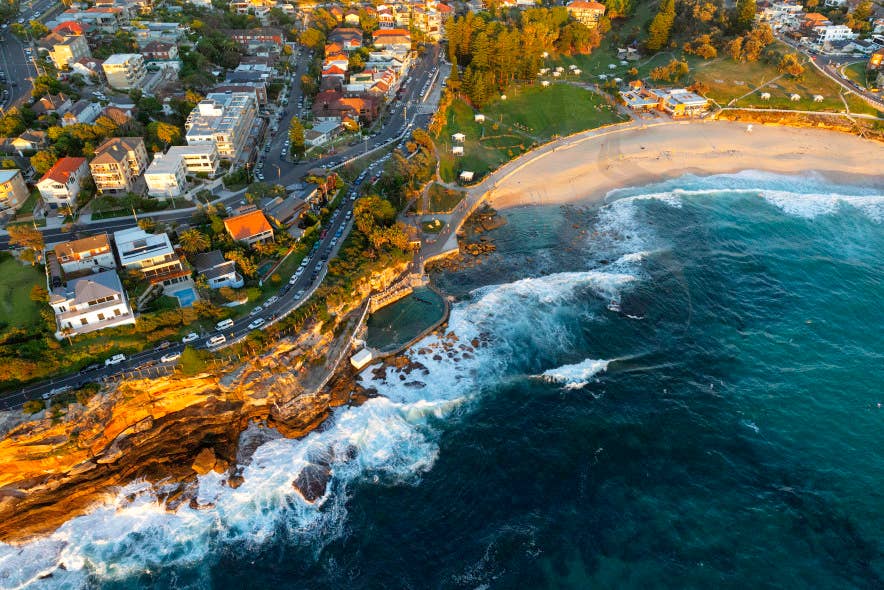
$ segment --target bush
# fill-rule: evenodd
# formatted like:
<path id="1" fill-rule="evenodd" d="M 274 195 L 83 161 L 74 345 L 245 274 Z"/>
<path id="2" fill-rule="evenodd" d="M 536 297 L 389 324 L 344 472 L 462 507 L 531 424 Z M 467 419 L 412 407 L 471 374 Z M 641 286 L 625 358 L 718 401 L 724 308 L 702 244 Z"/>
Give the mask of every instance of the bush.
<path id="1" fill-rule="evenodd" d="M 35 414 L 41 411 L 45 408 L 45 403 L 41 400 L 30 400 L 24 403 L 23 410 L 26 414 L 31 415 Z"/>
<path id="2" fill-rule="evenodd" d="M 76 391 L 76 399 L 78 403 L 85 406 L 89 401 L 100 389 L 100 385 L 97 383 L 88 383 Z"/>
<path id="3" fill-rule="evenodd" d="M 205 351 L 197 350 L 189 346 L 187 346 L 182 353 L 180 359 L 180 369 L 183 374 L 188 375 L 195 375 L 204 372 L 206 368 L 209 353 Z"/>

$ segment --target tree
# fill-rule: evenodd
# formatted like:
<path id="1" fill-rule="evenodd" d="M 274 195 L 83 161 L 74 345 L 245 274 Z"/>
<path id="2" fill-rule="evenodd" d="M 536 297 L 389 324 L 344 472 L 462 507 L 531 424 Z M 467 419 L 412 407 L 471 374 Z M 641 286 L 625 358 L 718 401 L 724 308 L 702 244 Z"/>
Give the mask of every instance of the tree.
<path id="1" fill-rule="evenodd" d="M 870 0 L 864 0 L 856 6 L 852 12 L 848 14 L 845 24 L 855 32 L 860 33 L 865 33 L 871 30 L 871 25 L 870 20 L 872 16 L 872 4 Z"/>
<path id="2" fill-rule="evenodd" d="M 25 414 L 32 415 L 37 413 L 41 411 L 45 408 L 45 403 L 41 400 L 33 399 L 25 402 L 23 406 L 23 410 Z"/>
<path id="3" fill-rule="evenodd" d="M 301 157 L 305 151 L 305 145 L 304 128 L 298 117 L 293 117 L 290 124 L 289 133 L 289 139 L 291 143 L 291 151 Z"/>
<path id="4" fill-rule="evenodd" d="M 58 159 L 53 152 L 46 150 L 41 150 L 30 157 L 30 163 L 38 174 L 43 175 L 55 164 Z"/>
<path id="5" fill-rule="evenodd" d="M 183 232 L 179 235 L 179 242 L 183 250 L 188 254 L 193 254 L 204 251 L 211 246 L 211 242 L 205 234 L 195 229 L 190 229 Z"/>
<path id="6" fill-rule="evenodd" d="M 756 0 L 737 0 L 734 18 L 734 27 L 737 31 L 742 32 L 750 30 L 754 21 L 756 10 Z"/>
<path id="7" fill-rule="evenodd" d="M 42 233 L 32 226 L 27 224 L 20 224 L 16 225 L 11 225 L 6 228 L 9 235 L 10 244 L 35 251 L 42 251 L 45 246 Z"/>
<path id="8" fill-rule="evenodd" d="M 188 345 L 182 352 L 179 362 L 179 367 L 182 373 L 186 375 L 195 375 L 203 372 L 206 368 L 206 361 L 208 356 L 208 352 L 195 349 Z"/>
<path id="9" fill-rule="evenodd" d="M 236 250 L 225 252 L 225 259 L 232 260 L 237 264 L 244 275 L 248 277 L 253 277 L 257 272 L 257 267 L 253 261 L 246 255 Z"/>
<path id="10" fill-rule="evenodd" d="M 649 28 L 649 35 L 646 44 L 647 49 L 651 51 L 658 51 L 667 45 L 670 37 L 672 27 L 675 17 L 675 7 L 674 0 L 662 0 L 657 14 L 652 21 Z"/>
<path id="11" fill-rule="evenodd" d="M 33 286 L 30 292 L 30 299 L 35 302 L 40 303 L 44 303 L 48 301 L 48 292 L 46 288 L 42 285 L 38 283 Z"/>
<path id="12" fill-rule="evenodd" d="M 796 54 L 792 53 L 788 53 L 783 56 L 778 65 L 778 70 L 782 73 L 787 73 L 793 77 L 796 78 L 800 77 L 804 72 L 804 68 Z"/>

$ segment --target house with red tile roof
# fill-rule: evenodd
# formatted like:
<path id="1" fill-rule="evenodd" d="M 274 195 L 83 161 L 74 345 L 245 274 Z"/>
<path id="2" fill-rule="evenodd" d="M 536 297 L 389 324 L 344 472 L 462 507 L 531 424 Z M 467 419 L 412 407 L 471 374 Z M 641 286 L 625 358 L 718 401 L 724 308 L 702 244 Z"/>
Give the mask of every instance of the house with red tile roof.
<path id="1" fill-rule="evenodd" d="M 36 185 L 43 199 L 44 203 L 54 208 L 65 206 L 75 206 L 77 197 L 81 189 L 82 180 L 88 175 L 87 159 L 80 157 L 62 157 L 43 176 Z"/>
<path id="2" fill-rule="evenodd" d="M 267 241 L 272 241 L 274 236 L 272 227 L 262 211 L 257 210 L 224 219 L 225 228 L 229 235 L 236 241 L 240 241 L 250 245 Z"/>

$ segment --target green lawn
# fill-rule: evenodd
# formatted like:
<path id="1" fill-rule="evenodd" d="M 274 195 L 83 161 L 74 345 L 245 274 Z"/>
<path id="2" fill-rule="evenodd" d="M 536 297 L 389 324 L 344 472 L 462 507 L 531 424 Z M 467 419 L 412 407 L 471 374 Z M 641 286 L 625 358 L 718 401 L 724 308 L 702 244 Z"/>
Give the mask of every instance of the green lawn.
<path id="1" fill-rule="evenodd" d="M 866 65 L 867 61 L 860 61 L 853 63 L 844 68 L 844 72 L 848 78 L 863 87 L 868 88 L 868 83 Z"/>
<path id="2" fill-rule="evenodd" d="M 719 57 L 708 61 L 690 58 L 692 77 L 708 88 L 707 95 L 724 107 L 733 99 L 735 107 L 762 107 L 835 112 L 844 111 L 844 104 L 840 97 L 841 87 L 818 71 L 812 64 L 805 60 L 805 71 L 798 80 L 787 75 L 781 76 L 774 63 L 768 63 L 763 60 L 752 63 L 736 63 L 728 57 Z M 875 110 L 863 101 L 852 95 L 846 95 L 846 99 L 853 113 L 877 114 Z M 780 54 L 792 51 L 787 46 L 777 43 L 773 48 Z M 792 101 L 789 96 L 794 93 L 801 97 L 800 101 Z M 818 103 L 813 100 L 814 95 L 823 95 L 823 101 Z M 764 91 L 771 95 L 769 100 L 762 100 L 761 95 Z"/>
<path id="3" fill-rule="evenodd" d="M 516 85 L 507 90 L 507 100 L 498 100 L 481 110 L 486 118 L 485 123 L 477 123 L 474 119 L 475 111 L 463 101 L 454 101 L 448 111 L 448 121 L 436 140 L 440 158 L 440 174 L 445 182 L 454 182 L 462 170 L 473 171 L 477 180 L 491 171 L 535 146 L 561 136 L 623 120 L 599 95 L 580 87 L 562 83 L 545 87 Z M 452 147 L 462 145 L 464 149 L 463 157 L 452 155 Z M 451 139 L 454 133 L 463 133 L 466 137 L 462 144 Z"/>
<path id="4" fill-rule="evenodd" d="M 449 189 L 434 183 L 428 188 L 429 206 L 427 213 L 447 213 L 453 210 L 462 200 L 464 196 L 463 191 Z"/>
<path id="5" fill-rule="evenodd" d="M 3 279 L 0 283 L 0 326 L 9 326 L 24 327 L 38 324 L 42 321 L 39 305 L 30 299 L 31 288 L 36 284 L 45 285 L 45 277 L 39 269 L 34 267 L 23 265 L 11 257 L 3 256 L 0 260 L 0 275 Z"/>

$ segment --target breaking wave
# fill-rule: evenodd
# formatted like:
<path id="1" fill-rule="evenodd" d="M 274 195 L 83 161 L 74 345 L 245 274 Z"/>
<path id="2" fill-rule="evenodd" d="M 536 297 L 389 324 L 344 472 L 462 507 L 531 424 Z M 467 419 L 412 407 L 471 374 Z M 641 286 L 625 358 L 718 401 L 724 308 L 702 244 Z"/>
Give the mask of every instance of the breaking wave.
<path id="1" fill-rule="evenodd" d="M 591 378 L 601 373 L 606 371 L 611 361 L 605 360 L 586 359 L 580 363 L 565 365 L 552 369 L 543 372 L 540 376 L 543 379 L 553 383 L 562 384 L 565 389 L 580 389 L 590 383 Z"/>

